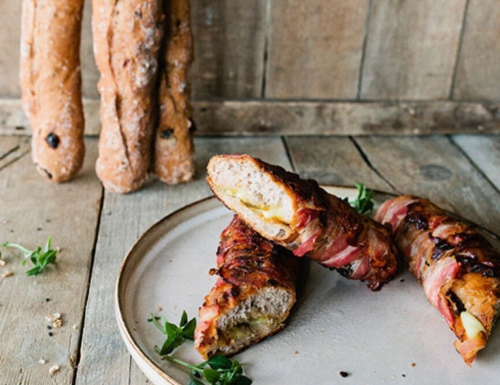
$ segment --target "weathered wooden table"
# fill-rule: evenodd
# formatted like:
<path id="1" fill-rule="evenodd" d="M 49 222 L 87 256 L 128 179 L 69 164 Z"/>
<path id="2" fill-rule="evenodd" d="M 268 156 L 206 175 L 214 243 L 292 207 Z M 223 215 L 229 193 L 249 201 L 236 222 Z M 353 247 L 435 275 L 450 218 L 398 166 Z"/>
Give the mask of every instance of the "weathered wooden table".
<path id="1" fill-rule="evenodd" d="M 139 191 L 128 195 L 118 195 L 104 191 L 94 172 L 94 165 L 97 154 L 97 138 L 88 138 L 85 168 L 73 182 L 57 185 L 43 180 L 36 172 L 30 158 L 29 137 L 5 136 L 0 139 L 0 243 L 7 241 L 16 242 L 31 248 L 44 244 L 48 236 L 53 237 L 53 245 L 61 248 L 56 265 L 37 276 L 29 277 L 24 274 L 26 267 L 21 265 L 21 254 L 5 248 L 0 249 L 6 263 L 0 270 L 0 384 L 142 384 L 148 382 L 129 355 L 120 337 L 114 313 L 114 288 L 119 267 L 127 251 L 141 233 L 158 220 L 181 207 L 211 194 L 204 180 L 207 161 L 212 155 L 220 153 L 247 153 L 281 165 L 304 176 L 317 179 L 320 183 L 352 186 L 353 182 L 362 182 L 370 188 L 397 193 L 409 193 L 421 195 L 495 232 L 500 233 L 500 136 L 455 135 L 451 136 L 289 137 L 200 137 L 196 139 L 198 175 L 193 183 L 169 187 L 153 179 Z M 46 316 L 55 313 L 62 314 L 63 327 L 48 330 Z M 50 376 L 49 367 L 60 365 L 60 371 Z"/>

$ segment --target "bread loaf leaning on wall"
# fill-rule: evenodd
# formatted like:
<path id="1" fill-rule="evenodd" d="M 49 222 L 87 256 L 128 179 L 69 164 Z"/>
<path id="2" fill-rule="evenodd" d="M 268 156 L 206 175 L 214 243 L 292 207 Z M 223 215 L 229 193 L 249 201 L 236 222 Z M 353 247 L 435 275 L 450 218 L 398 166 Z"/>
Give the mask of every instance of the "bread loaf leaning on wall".
<path id="1" fill-rule="evenodd" d="M 192 119 L 192 108 L 190 102 L 189 68 L 193 60 L 193 38 L 191 29 L 190 10 L 190 0 L 166 0 L 165 4 L 166 24 L 164 44 L 162 55 L 163 62 L 160 71 L 159 94 L 159 105 L 160 117 L 155 134 L 153 171 L 159 179 L 168 184 L 175 184 L 192 181 L 195 171 L 195 153 L 193 139 L 195 125 Z"/>
<path id="2" fill-rule="evenodd" d="M 157 110 L 156 85 L 158 69 L 158 58 L 163 32 L 163 19 L 162 2 L 157 0 L 140 0 L 119 1 L 93 0 L 93 13 L 92 24 L 95 54 L 97 66 L 101 74 L 98 89 L 101 96 L 101 130 L 99 142 L 99 154 L 96 165 L 96 172 L 106 189 L 113 192 L 126 193 L 139 189 L 147 178 L 150 164 L 152 136 L 157 118 Z"/>
<path id="3" fill-rule="evenodd" d="M 85 151 L 83 136 L 84 126 L 84 118 L 81 94 L 80 43 L 82 16 L 84 0 L 23 0 L 21 39 L 20 74 L 23 108 L 28 116 L 32 132 L 32 157 L 38 171 L 51 181 L 60 182 L 68 181 L 75 176 L 82 167 Z"/>

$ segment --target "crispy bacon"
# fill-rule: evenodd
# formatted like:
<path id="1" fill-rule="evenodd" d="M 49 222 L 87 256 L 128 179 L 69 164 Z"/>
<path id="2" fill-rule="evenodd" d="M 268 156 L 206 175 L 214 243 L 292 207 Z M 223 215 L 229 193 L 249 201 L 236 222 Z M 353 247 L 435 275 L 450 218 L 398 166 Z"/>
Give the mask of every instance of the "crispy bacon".
<path id="1" fill-rule="evenodd" d="M 301 179 L 299 175 L 247 155 L 219 155 L 212 158 L 207 167 L 208 175 L 207 182 L 218 198 L 250 226 L 264 237 L 277 243 L 301 257 L 307 257 L 329 268 L 335 269 L 348 278 L 366 281 L 370 289 L 378 290 L 393 278 L 397 272 L 397 250 L 393 245 L 387 228 L 365 216 L 359 214 L 345 201 L 328 193 L 318 185 L 317 181 Z M 265 195 L 273 196 L 287 196 L 283 201 L 287 202 L 286 213 L 283 217 L 270 218 L 262 213 L 263 207 L 268 205 Z M 275 204 L 273 212 L 279 211 L 279 205 Z"/>
<path id="2" fill-rule="evenodd" d="M 195 346 L 203 357 L 208 358 L 215 354 L 232 355 L 270 335 L 282 329 L 285 321 L 296 299 L 296 288 L 299 276 L 301 260 L 288 251 L 263 238 L 236 216 L 222 233 L 217 253 L 217 268 L 212 270 L 211 274 L 218 274 L 218 279 L 210 292 L 205 298 L 205 302 L 199 310 L 199 321 L 195 330 Z"/>
<path id="3" fill-rule="evenodd" d="M 326 192 L 318 187 L 322 196 L 323 205 L 322 210 L 317 210 L 320 214 L 319 221 L 311 222 L 310 226 L 314 226 L 314 243 L 306 242 L 300 246 L 301 253 L 327 267 L 335 269 L 347 278 L 367 281 L 370 290 L 378 290 L 393 278 L 397 272 L 397 252 L 392 243 L 389 230 L 365 216 L 359 214 L 343 200 Z M 303 253 L 306 244 L 309 251 Z"/>
<path id="4" fill-rule="evenodd" d="M 422 285 L 429 302 L 439 310 L 459 340 L 455 342 L 455 346 L 465 362 L 470 365 L 474 360 L 478 351 L 484 348 L 500 309 L 500 254 L 473 226 L 447 213 L 428 200 L 412 196 L 400 196 L 383 203 L 375 214 L 375 219 L 391 228 L 396 243 L 408 264 L 411 272 Z"/>

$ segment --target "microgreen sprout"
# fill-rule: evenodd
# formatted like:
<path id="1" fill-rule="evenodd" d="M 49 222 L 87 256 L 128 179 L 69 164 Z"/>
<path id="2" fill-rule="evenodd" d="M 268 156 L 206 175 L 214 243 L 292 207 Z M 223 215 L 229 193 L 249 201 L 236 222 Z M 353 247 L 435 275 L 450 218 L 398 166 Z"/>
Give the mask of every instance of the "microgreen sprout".
<path id="1" fill-rule="evenodd" d="M 196 327 L 196 319 L 194 318 L 188 321 L 188 317 L 185 311 L 183 311 L 179 325 L 171 324 L 163 315 L 158 317 L 153 315 L 149 320 L 167 337 L 161 348 L 155 345 L 155 351 L 165 359 L 175 364 L 191 370 L 191 380 L 189 385 L 203 385 L 202 379 L 213 385 L 248 385 L 253 384 L 251 380 L 243 374 L 243 368 L 239 362 L 220 355 L 216 355 L 198 364 L 194 365 L 177 358 L 170 355 L 176 348 L 180 346 L 187 340 L 194 340 L 194 331 Z"/>
<path id="2" fill-rule="evenodd" d="M 3 247 L 16 248 L 24 253 L 24 258 L 22 262 L 23 267 L 29 259 L 34 267 L 26 271 L 26 275 L 31 276 L 36 275 L 40 273 L 45 269 L 47 265 L 51 264 L 55 264 L 56 260 L 56 255 L 59 250 L 58 248 L 54 249 L 51 249 L 51 237 L 48 237 L 47 241 L 43 249 L 39 246 L 33 251 L 26 248 L 16 243 L 6 242 L 0 245 Z"/>
<path id="3" fill-rule="evenodd" d="M 178 326 L 172 323 L 168 322 L 164 316 L 157 317 L 152 315 L 151 321 L 161 332 L 167 336 L 167 338 L 161 348 L 154 346 L 157 353 L 163 356 L 170 354 L 174 349 L 182 345 L 185 340 L 194 340 L 194 332 L 196 325 L 196 319 L 194 318 L 188 321 L 187 313 L 183 311 L 180 322 Z"/>

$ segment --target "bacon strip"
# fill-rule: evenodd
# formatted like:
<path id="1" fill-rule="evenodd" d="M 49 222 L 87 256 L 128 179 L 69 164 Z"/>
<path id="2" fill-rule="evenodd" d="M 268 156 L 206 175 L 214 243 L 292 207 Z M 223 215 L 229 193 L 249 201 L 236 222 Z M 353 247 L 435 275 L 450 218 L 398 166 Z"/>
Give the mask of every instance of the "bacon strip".
<path id="1" fill-rule="evenodd" d="M 410 271 L 422 285 L 429 302 L 439 310 L 458 339 L 454 344 L 457 350 L 468 365 L 472 364 L 479 350 L 484 348 L 500 309 L 500 255 L 487 240 L 470 225 L 448 214 L 428 200 L 412 196 L 401 196 L 384 202 L 377 211 L 374 218 L 392 229 L 394 239 L 409 266 Z"/>
<path id="2" fill-rule="evenodd" d="M 217 255 L 217 269 L 211 272 L 219 276 L 214 286 L 205 298 L 205 302 L 199 310 L 199 320 L 195 332 L 195 346 L 202 356 L 206 359 L 216 354 L 232 355 L 272 334 L 281 330 L 296 300 L 296 287 L 298 283 L 300 259 L 295 257 L 288 251 L 263 238 L 235 216 L 231 223 L 222 233 Z"/>
<path id="3" fill-rule="evenodd" d="M 272 165 L 247 155 L 220 155 L 212 158 L 209 163 L 207 181 L 217 197 L 228 207 L 235 212 L 250 226 L 264 237 L 290 250 L 298 257 L 305 256 L 329 268 L 335 269 L 347 278 L 366 281 L 370 290 L 378 290 L 393 278 L 397 272 L 397 251 L 392 243 L 390 233 L 385 227 L 365 216 L 359 214 L 345 201 L 324 191 L 316 181 L 301 179 L 297 174 L 291 173 L 278 166 Z M 271 207 L 272 199 L 266 197 L 283 197 L 280 202 Z M 269 213 L 284 212 L 273 217 Z"/>

